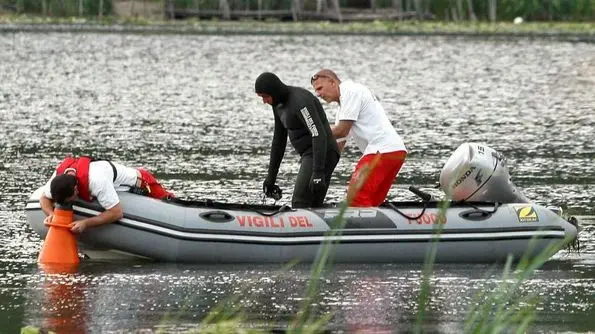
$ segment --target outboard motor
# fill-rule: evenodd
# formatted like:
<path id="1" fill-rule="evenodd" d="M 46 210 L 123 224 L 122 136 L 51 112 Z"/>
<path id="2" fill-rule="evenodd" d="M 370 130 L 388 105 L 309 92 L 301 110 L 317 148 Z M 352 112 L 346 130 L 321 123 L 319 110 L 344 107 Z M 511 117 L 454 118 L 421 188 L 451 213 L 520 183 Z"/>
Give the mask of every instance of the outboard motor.
<path id="1" fill-rule="evenodd" d="M 464 143 L 458 147 L 445 164 L 440 174 L 440 188 L 446 193 L 450 193 L 454 201 L 478 201 L 508 203 L 514 203 L 529 202 L 527 198 L 521 193 L 511 181 L 504 157 L 496 151 L 484 145 L 473 143 Z"/>

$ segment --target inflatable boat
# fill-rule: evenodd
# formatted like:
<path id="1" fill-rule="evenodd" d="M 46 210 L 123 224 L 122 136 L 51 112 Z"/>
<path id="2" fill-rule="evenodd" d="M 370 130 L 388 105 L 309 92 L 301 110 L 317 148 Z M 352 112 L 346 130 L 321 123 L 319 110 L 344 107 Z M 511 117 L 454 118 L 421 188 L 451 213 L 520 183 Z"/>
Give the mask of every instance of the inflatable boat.
<path id="1" fill-rule="evenodd" d="M 562 245 L 577 237 L 578 227 L 574 219 L 565 220 L 557 210 L 527 201 L 511 182 L 502 156 L 487 146 L 468 143 L 458 148 L 445 165 L 440 176 L 440 185 L 449 201 L 436 199 L 414 187 L 409 188 L 421 197 L 419 201 L 405 202 L 386 202 L 379 207 L 359 208 L 329 204 L 322 208 L 294 209 L 286 206 L 241 204 L 176 199 L 170 200 L 158 200 L 124 191 L 119 192 L 124 218 L 116 222 L 87 230 L 77 236 L 80 252 L 91 258 L 103 258 L 110 255 L 139 257 L 160 261 L 194 263 L 282 263 L 296 260 L 306 262 L 314 261 L 326 241 L 332 241 L 334 246 L 333 261 L 366 263 L 423 262 L 433 240 L 437 241 L 436 262 L 472 262 L 491 263 L 505 261 L 509 255 L 519 260 L 523 255 L 534 256 L 551 245 Z M 30 198 L 26 206 L 28 224 L 44 239 L 47 230 L 43 223 L 45 216 L 39 205 L 40 187 Z M 71 205 L 76 219 L 98 215 L 103 210 L 97 203 L 78 200 Z"/>

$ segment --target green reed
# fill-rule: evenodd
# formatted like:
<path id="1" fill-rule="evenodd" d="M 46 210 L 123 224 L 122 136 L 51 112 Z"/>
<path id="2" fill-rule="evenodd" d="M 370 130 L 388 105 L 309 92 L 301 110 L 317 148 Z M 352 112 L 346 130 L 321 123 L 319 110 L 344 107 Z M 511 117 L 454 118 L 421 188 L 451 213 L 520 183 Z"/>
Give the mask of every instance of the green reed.
<path id="1" fill-rule="evenodd" d="M 533 293 L 522 297 L 520 289 L 523 283 L 533 275 L 535 271 L 560 250 L 574 244 L 573 238 L 569 237 L 552 244 L 534 255 L 538 240 L 535 236 L 530 240 L 529 245 L 521 259 L 514 259 L 509 255 L 505 264 L 500 282 L 496 289 L 485 288 L 476 295 L 468 311 L 464 326 L 463 333 L 495 333 L 506 332 L 525 333 L 535 319 L 536 308 L 539 300 Z M 421 288 L 418 299 L 418 309 L 414 333 L 423 333 L 422 327 L 425 313 L 431 293 L 431 287 L 430 280 L 433 270 L 439 239 L 443 228 L 442 224 L 438 224 L 434 229 L 434 236 L 425 260 Z M 443 200 L 440 205 L 439 217 L 445 217 L 446 211 L 450 205 L 452 197 L 451 193 L 447 191 Z M 513 260 L 518 260 L 516 269 L 512 269 Z M 447 189 L 453 188 L 451 183 Z"/>
<path id="2" fill-rule="evenodd" d="M 56 334 L 55 332 L 41 328 L 32 326 L 26 326 L 21 328 L 20 334 Z"/>
<path id="3" fill-rule="evenodd" d="M 505 264 L 500 282 L 496 289 L 485 288 L 476 295 L 468 310 L 463 329 L 464 333 L 492 333 L 509 332 L 524 333 L 529 330 L 535 318 L 536 306 L 539 300 L 535 295 L 522 296 L 520 292 L 523 283 L 554 254 L 572 241 L 567 238 L 534 254 L 537 239 L 532 239 L 528 248 L 521 259 L 514 259 L 509 256 Z M 312 266 L 311 275 L 298 312 L 286 333 L 320 333 L 325 331 L 327 322 L 332 318 L 332 314 L 316 315 L 313 311 L 313 304 L 318 293 L 324 272 L 332 267 L 332 255 L 346 221 L 344 217 L 353 197 L 378 161 L 376 160 L 364 168 L 359 182 L 349 188 L 346 200 L 340 205 L 340 212 L 331 224 L 331 228 L 321 246 L 317 257 Z M 216 333 L 250 333 L 244 327 L 244 319 L 242 314 L 234 304 L 240 298 L 236 296 L 212 309 L 199 327 L 199 332 Z M 424 319 L 431 295 L 431 282 L 440 236 L 445 224 L 435 224 L 434 235 L 424 261 L 420 291 L 418 295 L 416 321 L 413 331 L 418 334 L 423 332 Z M 447 192 L 439 207 L 439 219 L 446 219 L 446 212 L 451 203 L 451 194 Z M 513 271 L 513 260 L 518 260 L 516 267 Z M 281 270 L 287 270 L 293 263 Z"/>
<path id="4" fill-rule="evenodd" d="M 535 271 L 566 245 L 572 242 L 572 238 L 567 237 L 563 240 L 550 245 L 534 256 L 530 256 L 533 252 L 537 239 L 532 239 L 527 250 L 518 263 L 515 270 L 512 269 L 512 257 L 508 257 L 499 283 L 495 289 L 485 289 L 478 294 L 471 305 L 466 317 L 464 328 L 464 333 L 494 333 L 507 332 L 526 333 L 535 318 L 536 309 L 539 299 L 535 294 L 522 295 L 521 290 L 522 284 L 533 275 Z"/>
<path id="5" fill-rule="evenodd" d="M 439 224 L 434 225 L 434 232 L 430 247 L 425 256 L 424 264 L 422 274 L 421 286 L 418 298 L 418 309 L 416 317 L 416 322 L 414 330 L 415 333 L 419 333 L 423 332 L 422 327 L 424 320 L 426 309 L 429 303 L 431 292 L 431 285 L 430 281 L 433 271 L 440 236 L 445 225 L 445 224 L 437 223 Z M 440 202 L 438 217 L 439 222 L 446 220 L 446 212 L 450 205 L 450 195 L 447 193 L 447 198 Z M 453 179 L 458 179 L 458 177 Z"/>

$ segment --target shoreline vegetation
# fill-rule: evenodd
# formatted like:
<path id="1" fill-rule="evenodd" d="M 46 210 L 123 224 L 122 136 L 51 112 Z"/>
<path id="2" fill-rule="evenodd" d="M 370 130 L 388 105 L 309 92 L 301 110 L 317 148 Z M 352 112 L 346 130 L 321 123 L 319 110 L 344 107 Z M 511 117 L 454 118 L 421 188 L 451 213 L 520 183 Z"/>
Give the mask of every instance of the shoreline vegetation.
<path id="1" fill-rule="evenodd" d="M 260 0 L 0 0 L 0 33 L 25 31 L 38 32 L 91 32 L 169 34 L 268 34 L 291 35 L 366 35 L 457 36 L 555 38 L 561 40 L 595 42 L 595 0 L 564 1 L 560 0 L 298 0 L 284 1 Z"/>
<path id="2" fill-rule="evenodd" d="M 89 32 L 124 33 L 185 34 L 267 34 L 326 35 L 370 35 L 453 36 L 518 37 L 552 38 L 575 41 L 595 42 L 595 22 L 536 22 L 516 24 L 511 22 L 477 22 L 461 21 L 457 22 L 437 21 L 378 21 L 339 23 L 327 21 L 286 22 L 274 20 L 243 20 L 231 21 L 188 19 L 184 20 L 165 20 L 140 17 L 126 17 L 106 16 L 101 18 L 93 17 L 47 17 L 35 15 L 0 14 L 0 32 Z"/>

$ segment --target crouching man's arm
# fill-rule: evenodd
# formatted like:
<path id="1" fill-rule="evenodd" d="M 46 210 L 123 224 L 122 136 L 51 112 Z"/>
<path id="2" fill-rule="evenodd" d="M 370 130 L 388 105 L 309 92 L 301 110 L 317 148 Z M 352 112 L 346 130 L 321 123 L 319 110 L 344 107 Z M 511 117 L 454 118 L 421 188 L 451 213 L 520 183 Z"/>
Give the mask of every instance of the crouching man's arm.
<path id="1" fill-rule="evenodd" d="M 95 216 L 81 220 L 76 221 L 70 224 L 71 231 L 77 233 L 82 233 L 85 229 L 115 222 L 123 218 L 123 213 L 121 205 L 119 203 L 111 208 L 106 210 L 97 216 Z"/>
<path id="2" fill-rule="evenodd" d="M 112 180 L 104 175 L 96 175 L 90 182 L 90 189 L 91 195 L 95 197 L 100 205 L 106 210 L 101 213 L 102 214 L 73 222 L 70 226 L 72 232 L 81 233 L 86 229 L 115 222 L 123 218 L 123 211 L 121 206 L 119 197 L 114 187 Z"/>
<path id="3" fill-rule="evenodd" d="M 40 206 L 42 210 L 46 216 L 51 216 L 53 213 L 54 207 L 53 200 L 49 198 L 44 195 L 41 195 L 40 198 Z"/>
<path id="4" fill-rule="evenodd" d="M 52 199 L 49 198 L 42 194 L 40 197 L 40 206 L 46 217 L 44 220 L 44 224 L 48 224 L 52 221 L 53 217 L 54 204 Z"/>

